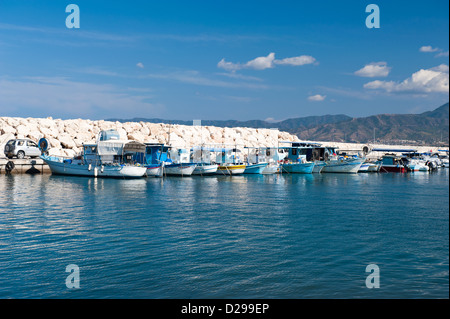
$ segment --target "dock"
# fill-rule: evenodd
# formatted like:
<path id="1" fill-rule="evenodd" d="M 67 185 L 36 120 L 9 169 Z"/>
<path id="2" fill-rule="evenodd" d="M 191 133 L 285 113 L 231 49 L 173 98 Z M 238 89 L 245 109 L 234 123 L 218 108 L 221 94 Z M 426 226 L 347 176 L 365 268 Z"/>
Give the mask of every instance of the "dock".
<path id="1" fill-rule="evenodd" d="M 38 174 L 51 173 L 50 169 L 46 163 L 40 158 L 26 159 L 10 159 L 3 157 L 0 160 L 0 174 Z"/>

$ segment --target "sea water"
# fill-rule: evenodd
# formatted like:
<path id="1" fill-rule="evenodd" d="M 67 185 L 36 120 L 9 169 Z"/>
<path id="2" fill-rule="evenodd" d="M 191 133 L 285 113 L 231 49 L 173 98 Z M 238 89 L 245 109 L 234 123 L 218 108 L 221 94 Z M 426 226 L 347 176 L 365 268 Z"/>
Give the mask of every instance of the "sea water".
<path id="1" fill-rule="evenodd" d="M 300 298 L 449 298 L 449 169 L 441 169 L 434 173 L 380 174 L 375 173 L 349 174 L 268 175 L 147 178 L 130 180 L 42 175 L 0 175 L 0 298 Z M 366 282 L 374 273 L 366 272 L 367 265 L 376 265 L 378 288 L 371 288 Z M 74 277 L 79 280 L 79 288 L 73 288 Z"/>

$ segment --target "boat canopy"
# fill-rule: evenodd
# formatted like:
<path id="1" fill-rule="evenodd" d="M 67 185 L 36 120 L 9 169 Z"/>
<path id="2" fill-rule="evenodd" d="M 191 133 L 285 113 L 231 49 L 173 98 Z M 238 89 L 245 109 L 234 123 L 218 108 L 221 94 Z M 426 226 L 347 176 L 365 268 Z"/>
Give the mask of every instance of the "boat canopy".
<path id="1" fill-rule="evenodd" d="M 373 148 L 372 151 L 379 152 L 388 152 L 405 153 L 414 153 L 418 151 L 414 149 L 403 149 L 385 148 Z"/>
<path id="2" fill-rule="evenodd" d="M 193 147 L 192 150 L 200 150 L 212 152 L 242 152 L 238 149 L 234 148 L 230 148 L 212 147 Z"/>
<path id="3" fill-rule="evenodd" d="M 112 129 L 108 130 L 104 130 L 100 132 L 99 137 L 99 141 L 116 140 L 120 140 L 120 135 L 116 130 Z"/>
<path id="4" fill-rule="evenodd" d="M 124 153 L 128 153 L 145 152 L 145 144 L 140 143 L 135 141 L 113 140 L 107 140 L 105 141 L 99 141 L 97 144 L 97 149 L 98 155 L 102 156 L 109 155 L 121 155 Z"/>

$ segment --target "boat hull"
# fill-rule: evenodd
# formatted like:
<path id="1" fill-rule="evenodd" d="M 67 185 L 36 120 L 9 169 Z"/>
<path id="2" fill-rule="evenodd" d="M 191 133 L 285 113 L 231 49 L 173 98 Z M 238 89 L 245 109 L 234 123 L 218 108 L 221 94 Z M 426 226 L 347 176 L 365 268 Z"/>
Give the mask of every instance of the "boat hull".
<path id="1" fill-rule="evenodd" d="M 260 163 L 258 164 L 253 164 L 247 165 L 245 169 L 244 174 L 262 174 L 263 170 L 264 172 L 265 167 L 267 167 L 268 163 Z"/>
<path id="2" fill-rule="evenodd" d="M 147 173 L 146 171 L 147 176 L 161 176 L 162 174 L 162 168 L 160 164 L 153 164 L 145 167 L 147 167 Z"/>
<path id="3" fill-rule="evenodd" d="M 192 174 L 193 175 L 212 175 L 217 172 L 218 166 L 219 165 L 214 164 L 201 164 L 196 166 Z"/>
<path id="4" fill-rule="evenodd" d="M 324 162 L 320 161 L 316 161 L 313 169 L 313 173 L 321 173 L 326 164 Z"/>
<path id="5" fill-rule="evenodd" d="M 196 166 L 196 164 L 188 163 L 181 163 L 179 164 L 169 164 L 164 166 L 164 174 L 170 176 L 191 176 Z"/>
<path id="6" fill-rule="evenodd" d="M 354 161 L 339 160 L 335 161 L 331 161 L 326 163 L 326 166 L 322 169 L 322 173 L 350 173 L 350 174 L 354 173 L 354 174 L 358 173 L 358 172 L 360 168 L 363 163 L 363 161 Z"/>
<path id="7" fill-rule="evenodd" d="M 246 166 L 244 165 L 226 165 L 222 166 L 219 166 L 215 174 L 218 175 L 239 175 L 244 173 Z"/>
<path id="8" fill-rule="evenodd" d="M 400 173 L 404 173 L 406 172 L 406 168 L 404 166 L 400 165 L 382 165 L 380 169 L 380 172 L 391 172 Z"/>
<path id="9" fill-rule="evenodd" d="M 279 166 L 277 165 L 267 165 L 264 169 L 261 174 L 265 175 L 268 174 L 274 174 L 278 173 L 279 170 Z"/>
<path id="10" fill-rule="evenodd" d="M 124 178 L 139 178 L 144 176 L 148 168 L 142 166 L 124 165 L 93 165 L 73 164 L 68 161 L 61 158 L 57 158 L 41 157 L 49 167 L 52 173 L 58 175 L 82 176 L 93 177 L 101 177 Z"/>
<path id="11" fill-rule="evenodd" d="M 292 173 L 299 174 L 311 174 L 313 171 L 315 164 L 313 163 L 284 163 L 286 164 L 281 164 L 281 168 L 282 172 Z"/>

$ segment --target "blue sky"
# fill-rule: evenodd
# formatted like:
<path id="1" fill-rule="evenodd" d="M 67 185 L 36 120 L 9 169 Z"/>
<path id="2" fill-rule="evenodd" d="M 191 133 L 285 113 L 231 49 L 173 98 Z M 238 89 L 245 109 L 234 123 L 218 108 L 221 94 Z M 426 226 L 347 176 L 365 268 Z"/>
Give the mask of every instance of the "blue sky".
<path id="1" fill-rule="evenodd" d="M 0 116 L 104 119 L 109 118 L 157 117 L 168 119 L 235 119 L 239 120 L 260 119 L 276 120 L 313 115 L 344 114 L 357 117 L 383 113 L 419 113 L 433 109 L 448 101 L 449 29 L 449 1 L 318 1 L 314 3 L 303 1 L 93 1 L 80 0 L 64 1 L 0 1 Z M 71 3 L 78 4 L 80 11 L 80 28 L 67 29 L 65 7 Z M 380 28 L 367 29 L 365 7 L 373 2 L 380 8 Z"/>

